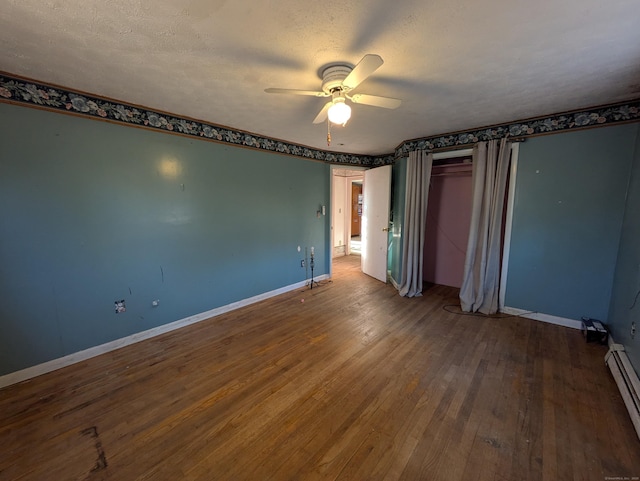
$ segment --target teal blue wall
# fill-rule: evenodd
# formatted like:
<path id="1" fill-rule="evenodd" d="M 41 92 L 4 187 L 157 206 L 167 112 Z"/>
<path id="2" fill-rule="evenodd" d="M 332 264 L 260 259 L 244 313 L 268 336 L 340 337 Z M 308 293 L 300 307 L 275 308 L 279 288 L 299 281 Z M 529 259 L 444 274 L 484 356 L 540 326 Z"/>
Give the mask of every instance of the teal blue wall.
<path id="1" fill-rule="evenodd" d="M 329 165 L 286 156 L 245 149 L 0 103 L 0 329 L 0 375 L 14 371 L 305 280 L 305 270 L 299 266 L 305 247 L 316 246 L 316 276 L 329 272 L 329 217 L 315 215 L 320 205 L 329 205 Z M 114 314 L 114 300 L 126 299 L 127 313 Z M 156 309 L 150 305 L 155 298 L 161 301 Z"/>
<path id="2" fill-rule="evenodd" d="M 407 159 L 399 159 L 393 164 L 392 177 L 392 193 L 391 206 L 392 228 L 389 238 L 389 242 L 388 269 L 390 270 L 392 279 L 398 284 L 400 284 L 402 272 L 401 260 L 402 256 L 402 238 L 401 236 L 404 222 L 405 204 Z"/>
<path id="3" fill-rule="evenodd" d="M 609 325 L 615 342 L 623 344 L 631 362 L 636 371 L 640 373 L 640 298 L 636 299 L 640 290 L 640 125 L 636 131 L 635 151 L 632 174 L 630 179 L 616 269 L 609 315 Z M 635 321 L 637 331 L 634 338 L 631 338 L 630 329 L 632 321 Z"/>
<path id="4" fill-rule="evenodd" d="M 638 125 L 632 124 L 532 138 L 521 144 L 519 158 L 505 305 L 511 307 L 578 320 L 583 316 L 606 320 L 608 315 L 611 292 L 624 211 L 626 191 Z"/>

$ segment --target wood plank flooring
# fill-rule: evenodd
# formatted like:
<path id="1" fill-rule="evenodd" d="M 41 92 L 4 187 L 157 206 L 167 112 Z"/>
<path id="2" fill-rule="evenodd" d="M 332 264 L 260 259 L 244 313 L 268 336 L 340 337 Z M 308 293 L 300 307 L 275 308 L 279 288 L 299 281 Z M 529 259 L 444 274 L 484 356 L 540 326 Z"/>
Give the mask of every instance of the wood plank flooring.
<path id="1" fill-rule="evenodd" d="M 578 331 L 520 318 L 492 318 L 458 315 L 442 307 L 457 304 L 457 290 L 432 285 L 422 298 L 402 299 L 393 288 L 359 273 L 359 258 L 351 256 L 334 261 L 334 279 L 310 291 L 302 289 L 157 337 L 0 390 L 0 480 L 564 480 L 632 479 L 640 475 L 640 446 L 617 388 L 603 361 L 606 347 L 586 343 Z"/>

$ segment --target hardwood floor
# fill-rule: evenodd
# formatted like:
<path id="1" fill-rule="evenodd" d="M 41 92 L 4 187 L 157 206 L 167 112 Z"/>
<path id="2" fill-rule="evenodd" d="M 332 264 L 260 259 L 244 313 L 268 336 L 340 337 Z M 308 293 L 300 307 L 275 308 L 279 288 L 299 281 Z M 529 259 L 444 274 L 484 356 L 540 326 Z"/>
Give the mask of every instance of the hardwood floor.
<path id="1" fill-rule="evenodd" d="M 640 444 L 616 387 L 603 361 L 606 347 L 585 342 L 579 331 L 519 318 L 491 318 L 457 315 L 442 308 L 458 302 L 455 289 L 433 285 L 422 298 L 402 299 L 393 288 L 360 274 L 356 256 L 334 262 L 334 279 L 312 290 L 298 290 L 83 362 L 0 390 L 0 480 L 15 480 L 580 480 L 631 479 L 640 475 Z"/>

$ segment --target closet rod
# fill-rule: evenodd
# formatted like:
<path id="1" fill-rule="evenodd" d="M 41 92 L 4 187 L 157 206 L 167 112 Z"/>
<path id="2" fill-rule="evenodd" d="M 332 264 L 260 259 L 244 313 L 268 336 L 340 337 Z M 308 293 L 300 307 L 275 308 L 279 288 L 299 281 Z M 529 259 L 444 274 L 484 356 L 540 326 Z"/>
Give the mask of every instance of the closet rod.
<path id="1" fill-rule="evenodd" d="M 467 171 L 450 172 L 436 173 L 431 175 L 432 179 L 434 177 L 444 177 L 449 176 L 447 177 L 454 176 L 469 176 L 473 173 L 472 172 L 471 170 L 465 170 Z"/>
<path id="2" fill-rule="evenodd" d="M 433 160 L 442 160 L 459 157 L 464 157 L 471 156 L 473 152 L 472 148 L 463 149 L 442 151 L 433 151 Z"/>

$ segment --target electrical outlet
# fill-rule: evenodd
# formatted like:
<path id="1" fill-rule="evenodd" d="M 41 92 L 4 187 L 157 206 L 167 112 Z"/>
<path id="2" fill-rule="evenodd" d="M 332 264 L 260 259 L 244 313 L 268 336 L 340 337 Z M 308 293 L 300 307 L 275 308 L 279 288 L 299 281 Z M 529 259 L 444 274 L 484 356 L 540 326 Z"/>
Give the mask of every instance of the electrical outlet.
<path id="1" fill-rule="evenodd" d="M 305 260 L 303 260 L 305 259 L 301 260 L 301 268 L 304 268 L 305 266 Z"/>
<path id="2" fill-rule="evenodd" d="M 634 339 L 636 331 L 636 324 L 634 320 L 631 324 L 630 335 L 631 338 Z"/>

